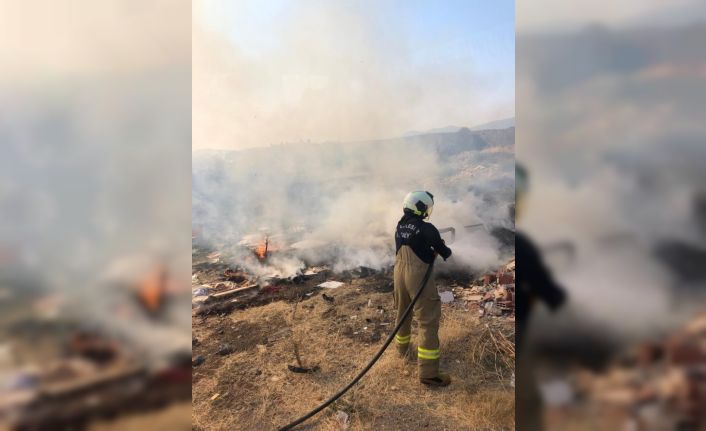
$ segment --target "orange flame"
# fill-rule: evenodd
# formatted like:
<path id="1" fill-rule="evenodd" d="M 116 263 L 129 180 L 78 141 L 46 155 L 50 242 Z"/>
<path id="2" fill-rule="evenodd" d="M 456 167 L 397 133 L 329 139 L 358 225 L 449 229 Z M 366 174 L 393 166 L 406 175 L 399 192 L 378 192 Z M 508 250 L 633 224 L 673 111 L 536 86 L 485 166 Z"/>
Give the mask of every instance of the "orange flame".
<path id="1" fill-rule="evenodd" d="M 261 243 L 256 247 L 255 252 L 255 253 L 260 261 L 266 259 L 268 252 L 269 241 L 267 237 L 266 237 L 263 243 Z"/>
<path id="2" fill-rule="evenodd" d="M 164 301 L 166 282 L 166 272 L 164 268 L 160 268 L 153 272 L 140 283 L 137 294 L 138 298 L 147 311 L 154 313 L 160 310 Z"/>

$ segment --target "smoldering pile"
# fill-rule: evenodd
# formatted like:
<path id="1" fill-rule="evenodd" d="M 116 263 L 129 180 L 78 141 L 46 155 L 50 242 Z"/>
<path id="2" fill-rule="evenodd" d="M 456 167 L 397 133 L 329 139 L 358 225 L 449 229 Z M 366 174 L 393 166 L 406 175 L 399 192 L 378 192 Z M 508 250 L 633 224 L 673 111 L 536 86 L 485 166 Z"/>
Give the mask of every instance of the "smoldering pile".
<path id="1" fill-rule="evenodd" d="M 396 139 L 351 143 L 292 144 L 238 151 L 202 151 L 194 154 L 192 226 L 196 233 L 195 245 L 229 255 L 244 269 L 259 276 L 266 276 L 258 258 L 251 249 L 258 246 L 260 255 L 269 253 L 266 270 L 281 277 L 297 275 L 311 266 L 327 264 L 337 273 L 362 266 L 382 270 L 394 262 L 392 233 L 401 213 L 401 199 L 412 189 L 432 190 L 436 198 L 432 222 L 438 227 L 455 227 L 460 237 L 454 248 L 454 257 L 446 266 L 476 272 L 496 267 L 511 258 L 514 227 L 514 127 L 509 129 L 474 132 L 464 129 L 451 133 L 431 133 Z"/>
<path id="2" fill-rule="evenodd" d="M 335 260 L 305 259 L 308 248 L 327 248 L 336 256 L 336 246 L 303 240 L 299 237 L 288 237 L 300 240 L 287 244 L 285 235 L 270 235 L 262 232 L 248 236 L 240 241 L 234 252 L 211 250 L 198 245 L 198 233 L 194 233 L 192 288 L 192 307 L 196 315 L 221 314 L 237 309 L 260 305 L 276 300 L 298 301 L 326 289 L 336 288 L 354 279 L 371 277 L 374 284 L 378 284 L 381 290 L 391 291 L 393 264 L 389 263 L 375 267 L 359 265 L 349 269 L 340 270 L 336 268 Z M 439 290 L 443 303 L 462 307 L 465 311 L 476 310 L 480 316 L 514 318 L 514 259 L 491 272 L 477 273 L 468 268 L 440 271 L 439 276 Z M 283 266 L 294 265 L 294 269 Z"/>
<path id="3" fill-rule="evenodd" d="M 375 268 L 361 265 L 350 269 L 336 270 L 334 263 L 317 260 L 309 261 L 301 259 L 301 249 L 296 246 L 286 245 L 281 237 L 261 235 L 259 241 L 252 241 L 252 236 L 241 241 L 235 253 L 215 251 L 195 246 L 193 256 L 192 295 L 192 307 L 197 315 L 220 313 L 226 313 L 234 309 L 260 305 L 276 300 L 298 301 L 323 289 L 335 288 L 352 279 L 374 277 L 376 281 L 382 283 L 381 290 L 391 290 L 391 265 L 379 266 Z M 325 247 L 317 243 L 317 247 Z"/>
<path id="4" fill-rule="evenodd" d="M 161 313 L 168 311 L 163 307 L 173 298 L 160 285 L 162 279 L 150 280 L 136 287 L 135 291 L 125 291 L 128 302 L 115 305 L 120 313 L 135 312 L 131 319 L 137 330 L 153 334 L 141 343 L 133 334 L 126 334 L 113 325 L 87 319 L 85 315 L 78 318 L 64 310 L 72 298 L 55 292 L 46 293 L 39 291 L 16 300 L 12 305 L 4 304 L 8 308 L 14 305 L 15 313 L 1 330 L 3 341 L 0 345 L 0 421 L 13 429 L 44 429 L 67 428 L 83 429 L 87 424 L 107 418 L 125 416 L 137 412 L 156 411 L 169 404 L 189 400 L 191 375 L 187 351 L 178 340 L 179 329 Z M 150 350 L 145 346 L 150 342 L 158 345 Z M 153 322 L 148 324 L 141 322 L 143 318 Z M 135 308 L 125 309 L 131 303 Z"/>

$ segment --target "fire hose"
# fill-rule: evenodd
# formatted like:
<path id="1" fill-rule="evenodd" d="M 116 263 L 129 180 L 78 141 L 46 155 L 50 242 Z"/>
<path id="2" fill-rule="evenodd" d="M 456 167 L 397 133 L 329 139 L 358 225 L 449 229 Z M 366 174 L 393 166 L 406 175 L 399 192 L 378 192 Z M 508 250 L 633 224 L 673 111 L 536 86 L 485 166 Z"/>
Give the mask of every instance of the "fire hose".
<path id="1" fill-rule="evenodd" d="M 343 395 L 361 379 L 372 367 L 382 355 L 393 339 L 409 315 L 415 304 L 421 295 L 429 280 L 434 266 L 434 261 L 431 262 L 425 274 L 420 287 L 411 302 L 406 309 L 394 329 L 390 334 L 381 348 L 371 360 L 355 378 L 347 385 L 326 401 L 300 418 L 278 429 L 278 431 L 284 431 L 289 430 L 309 419 L 321 411 L 334 402 Z"/>

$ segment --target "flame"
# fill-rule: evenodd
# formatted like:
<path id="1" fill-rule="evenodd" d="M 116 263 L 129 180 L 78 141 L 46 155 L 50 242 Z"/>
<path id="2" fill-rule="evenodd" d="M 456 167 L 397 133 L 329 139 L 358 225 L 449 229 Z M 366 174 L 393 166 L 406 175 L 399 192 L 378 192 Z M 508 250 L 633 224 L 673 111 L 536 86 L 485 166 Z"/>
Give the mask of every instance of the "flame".
<path id="1" fill-rule="evenodd" d="M 268 253 L 269 239 L 266 237 L 263 242 L 258 245 L 255 250 L 255 254 L 257 255 L 258 259 L 262 260 L 266 259 Z"/>
<path id="2" fill-rule="evenodd" d="M 140 302 L 146 310 L 153 313 L 160 310 L 164 302 L 166 279 L 166 271 L 162 268 L 158 268 L 158 269 L 149 274 L 139 285 L 137 295 Z"/>

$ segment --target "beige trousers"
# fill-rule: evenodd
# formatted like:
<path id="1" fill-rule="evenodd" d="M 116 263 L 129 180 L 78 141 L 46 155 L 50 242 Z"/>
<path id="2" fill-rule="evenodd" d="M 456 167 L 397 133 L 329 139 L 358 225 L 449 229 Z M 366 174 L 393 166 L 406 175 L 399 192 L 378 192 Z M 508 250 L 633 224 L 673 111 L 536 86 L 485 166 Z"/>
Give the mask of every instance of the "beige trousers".
<path id="1" fill-rule="evenodd" d="M 413 314 L 419 325 L 417 356 L 418 361 L 419 379 L 438 377 L 439 369 L 439 343 L 438 332 L 441 313 L 441 304 L 434 278 L 433 273 L 414 307 Z M 397 311 L 397 323 L 415 295 L 420 286 L 429 265 L 420 260 L 409 246 L 402 246 L 397 255 L 394 270 L 394 298 Z M 395 338 L 399 354 L 406 355 L 411 339 L 411 314 L 404 322 Z"/>

